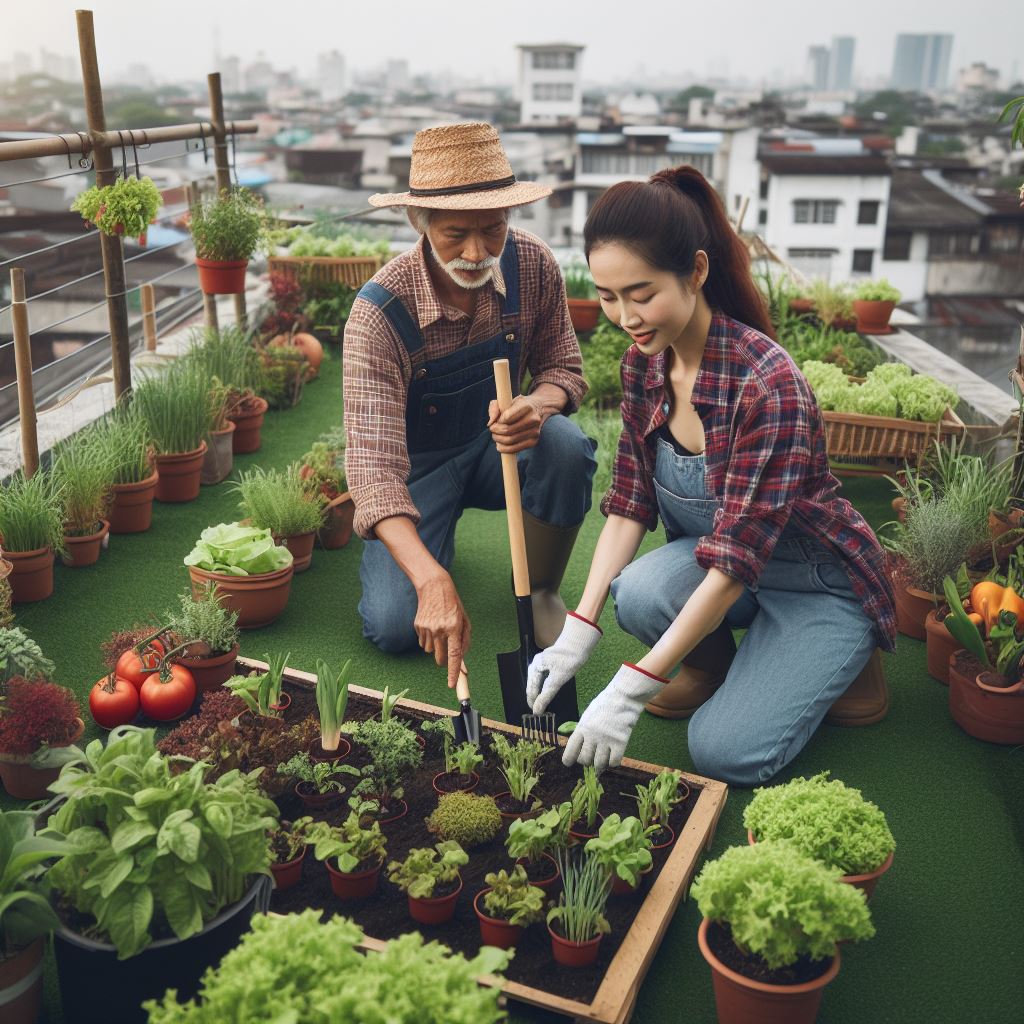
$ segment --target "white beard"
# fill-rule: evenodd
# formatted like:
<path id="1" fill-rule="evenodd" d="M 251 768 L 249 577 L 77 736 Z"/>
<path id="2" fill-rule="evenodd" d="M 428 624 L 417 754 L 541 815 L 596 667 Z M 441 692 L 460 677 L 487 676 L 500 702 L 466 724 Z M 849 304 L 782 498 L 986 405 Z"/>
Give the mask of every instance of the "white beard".
<path id="1" fill-rule="evenodd" d="M 431 247 L 431 253 L 438 265 L 442 267 L 456 285 L 466 290 L 476 290 L 482 287 L 492 280 L 495 268 L 499 261 L 497 257 L 489 256 L 478 263 L 469 262 L 460 258 L 456 258 L 446 263 L 441 262 Z M 478 278 L 468 280 L 457 273 L 461 270 L 486 271 Z"/>

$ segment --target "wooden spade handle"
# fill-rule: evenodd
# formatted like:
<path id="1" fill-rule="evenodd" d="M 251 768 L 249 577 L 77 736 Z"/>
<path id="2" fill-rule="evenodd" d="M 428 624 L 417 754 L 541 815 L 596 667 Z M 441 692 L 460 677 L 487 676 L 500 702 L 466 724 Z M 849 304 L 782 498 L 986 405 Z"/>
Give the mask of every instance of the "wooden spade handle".
<path id="1" fill-rule="evenodd" d="M 528 597 L 531 592 L 524 533 L 520 487 L 517 458 L 516 454 L 502 453 L 501 458 L 506 503 L 513 576 L 514 591 L 517 597 Z M 498 359 L 493 361 L 498 406 L 502 413 L 510 407 L 513 401 L 508 359 Z"/>
<path id="2" fill-rule="evenodd" d="M 456 688 L 456 694 L 459 701 L 468 701 L 470 698 L 470 693 L 468 679 L 468 670 L 464 662 L 460 667 Z"/>

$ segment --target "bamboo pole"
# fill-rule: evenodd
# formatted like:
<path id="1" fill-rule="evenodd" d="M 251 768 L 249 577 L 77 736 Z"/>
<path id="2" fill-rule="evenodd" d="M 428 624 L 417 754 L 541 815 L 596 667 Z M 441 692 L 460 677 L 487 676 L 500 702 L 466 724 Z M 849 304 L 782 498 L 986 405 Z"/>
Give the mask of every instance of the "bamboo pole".
<path id="1" fill-rule="evenodd" d="M 151 282 L 141 285 L 141 299 L 143 315 L 143 323 L 145 339 L 145 347 L 147 351 L 154 352 L 157 347 L 157 335 L 155 305 L 155 290 Z"/>
<path id="2" fill-rule="evenodd" d="M 12 290 L 12 315 L 23 463 L 25 476 L 30 477 L 38 470 L 39 461 L 36 412 L 32 371 L 31 340 L 25 291 L 24 272 L 21 268 L 12 268 L 10 275 Z"/>
<path id="3" fill-rule="evenodd" d="M 119 398 L 131 388 L 130 349 L 125 273 L 122 238 L 101 233 L 100 237 L 111 342 L 111 353 L 115 398 Z M 113 167 L 111 151 L 104 141 L 105 119 L 102 90 L 98 67 L 92 11 L 76 10 L 85 106 L 89 133 L 93 147 L 93 159 L 97 186 L 112 185 L 116 177 Z"/>
<path id="4" fill-rule="evenodd" d="M 207 329 L 218 330 L 218 315 L 215 295 L 207 294 L 204 290 L 203 294 L 204 314 L 204 322 Z M 190 182 L 186 186 L 186 194 L 188 207 L 190 211 L 199 203 L 199 194 L 195 184 Z"/>

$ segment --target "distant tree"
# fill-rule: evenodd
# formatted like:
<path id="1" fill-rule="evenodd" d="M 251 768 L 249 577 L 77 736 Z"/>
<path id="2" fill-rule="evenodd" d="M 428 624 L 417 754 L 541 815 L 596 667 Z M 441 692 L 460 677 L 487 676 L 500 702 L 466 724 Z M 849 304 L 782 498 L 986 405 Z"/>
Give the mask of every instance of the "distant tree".
<path id="1" fill-rule="evenodd" d="M 113 101 L 108 104 L 105 111 L 107 124 L 110 129 L 123 128 L 142 128 L 155 127 L 178 123 L 175 115 L 146 95 L 138 95 L 119 101 Z"/>
<path id="2" fill-rule="evenodd" d="M 375 101 L 375 97 L 370 94 L 363 92 L 350 92 L 345 97 L 345 104 L 353 106 L 363 106 L 372 105 Z"/>
<path id="3" fill-rule="evenodd" d="M 691 85 L 677 94 L 669 100 L 667 105 L 669 109 L 685 111 L 688 110 L 690 100 L 695 98 L 704 99 L 713 99 L 715 95 L 715 90 L 701 85 Z"/>
<path id="4" fill-rule="evenodd" d="M 963 153 L 967 147 L 959 138 L 929 138 L 918 145 L 918 153 L 922 155 L 934 156 L 955 155 Z"/>
<path id="5" fill-rule="evenodd" d="M 854 104 L 854 111 L 860 119 L 868 122 L 877 121 L 884 132 L 894 136 L 899 135 L 903 128 L 909 125 L 918 125 L 925 118 L 934 114 L 935 110 L 934 103 L 924 94 L 894 90 L 884 90 L 870 95 Z"/>

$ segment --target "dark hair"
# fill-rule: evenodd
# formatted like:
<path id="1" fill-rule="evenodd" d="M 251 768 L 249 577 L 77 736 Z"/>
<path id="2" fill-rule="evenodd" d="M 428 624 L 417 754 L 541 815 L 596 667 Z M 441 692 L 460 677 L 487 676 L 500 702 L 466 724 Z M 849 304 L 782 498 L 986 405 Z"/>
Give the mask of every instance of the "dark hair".
<path id="1" fill-rule="evenodd" d="M 703 249 L 709 257 L 709 274 L 702 288 L 708 305 L 772 338 L 776 337 L 764 298 L 752 278 L 748 251 L 729 223 L 721 199 L 703 175 L 689 164 L 659 171 L 646 182 L 620 182 L 606 190 L 590 210 L 584 229 L 584 249 L 588 262 L 592 249 L 602 243 L 618 242 L 632 249 L 652 267 L 686 277 L 694 271 L 696 251 Z"/>

